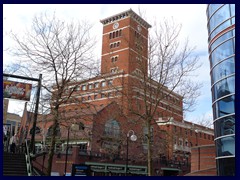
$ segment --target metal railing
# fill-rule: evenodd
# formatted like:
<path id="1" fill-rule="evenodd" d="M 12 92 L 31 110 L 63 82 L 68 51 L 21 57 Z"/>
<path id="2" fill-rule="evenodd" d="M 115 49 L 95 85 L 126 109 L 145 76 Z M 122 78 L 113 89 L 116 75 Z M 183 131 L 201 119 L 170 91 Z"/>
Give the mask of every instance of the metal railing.
<path id="1" fill-rule="evenodd" d="M 26 164 L 27 168 L 28 176 L 32 176 L 32 172 L 31 157 L 29 151 L 29 147 L 28 142 L 29 141 L 25 140 L 25 148 L 26 146 L 25 151 Z"/>

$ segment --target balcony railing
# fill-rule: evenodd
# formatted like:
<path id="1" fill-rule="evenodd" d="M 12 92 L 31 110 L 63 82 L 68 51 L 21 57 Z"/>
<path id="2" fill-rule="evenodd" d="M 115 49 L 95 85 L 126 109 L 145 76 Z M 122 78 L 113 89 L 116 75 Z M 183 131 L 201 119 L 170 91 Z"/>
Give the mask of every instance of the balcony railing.
<path id="1" fill-rule="evenodd" d="M 175 143 L 174 147 L 174 151 L 178 151 L 191 152 L 191 148 L 186 146 L 176 145 Z"/>

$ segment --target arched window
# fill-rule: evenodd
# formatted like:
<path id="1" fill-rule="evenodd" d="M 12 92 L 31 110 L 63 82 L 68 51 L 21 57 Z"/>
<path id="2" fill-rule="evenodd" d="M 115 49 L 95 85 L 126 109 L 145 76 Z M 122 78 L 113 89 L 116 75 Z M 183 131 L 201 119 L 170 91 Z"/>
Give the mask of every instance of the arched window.
<path id="1" fill-rule="evenodd" d="M 105 127 L 105 135 L 115 137 L 119 137 L 120 135 L 120 128 L 119 123 L 115 120 L 110 120 L 106 122 Z"/>

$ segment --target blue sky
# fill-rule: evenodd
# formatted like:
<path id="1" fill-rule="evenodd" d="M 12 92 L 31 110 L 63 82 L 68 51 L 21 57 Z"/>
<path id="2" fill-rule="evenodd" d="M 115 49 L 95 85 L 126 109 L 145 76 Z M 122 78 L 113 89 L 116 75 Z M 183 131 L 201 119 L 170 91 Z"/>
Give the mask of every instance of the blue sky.
<path id="1" fill-rule="evenodd" d="M 181 38 L 184 39 L 188 37 L 191 46 L 196 46 L 195 53 L 199 55 L 199 60 L 204 65 L 194 74 L 197 74 L 196 80 L 203 82 L 203 87 L 201 90 L 201 95 L 198 99 L 198 103 L 196 106 L 196 110 L 190 113 L 185 113 L 185 120 L 196 122 L 203 118 L 211 119 L 212 117 L 211 97 L 209 67 L 208 55 L 207 32 L 206 4 L 176 4 L 178 5 L 170 4 L 107 4 L 58 4 L 30 4 L 32 5 L 24 4 L 3 4 L 3 46 L 4 50 L 3 57 L 3 65 L 5 66 L 11 62 L 17 62 L 17 58 L 9 55 L 5 50 L 10 46 L 14 45 L 9 36 L 10 31 L 16 32 L 21 35 L 23 31 L 30 28 L 32 19 L 34 15 L 43 12 L 55 12 L 58 17 L 68 21 L 75 21 L 83 19 L 88 21 L 94 25 L 93 35 L 97 37 L 98 43 L 96 47 L 96 56 L 99 60 L 101 56 L 101 44 L 102 26 L 100 20 L 131 8 L 137 13 L 139 8 L 144 12 L 146 21 L 151 25 L 155 21 L 160 21 L 165 17 L 173 17 L 175 21 L 182 24 Z M 22 115 L 22 110 L 24 106 L 24 102 L 11 100 L 9 110 L 9 112 L 16 113 Z"/>

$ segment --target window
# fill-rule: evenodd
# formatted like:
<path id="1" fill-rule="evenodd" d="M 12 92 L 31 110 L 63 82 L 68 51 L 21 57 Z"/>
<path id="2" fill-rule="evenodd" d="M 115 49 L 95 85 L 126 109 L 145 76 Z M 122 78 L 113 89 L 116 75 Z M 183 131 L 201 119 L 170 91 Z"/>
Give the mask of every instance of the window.
<path id="1" fill-rule="evenodd" d="M 177 132 L 177 128 L 178 127 L 174 126 L 174 132 Z"/>
<path id="2" fill-rule="evenodd" d="M 98 95 L 94 95 L 94 99 L 97 99 L 98 97 Z"/>
<path id="3" fill-rule="evenodd" d="M 99 87 L 99 83 L 97 81 L 94 85 L 95 88 L 98 88 Z"/>
<path id="4" fill-rule="evenodd" d="M 106 95 L 102 93 L 101 96 L 101 98 L 104 98 L 105 96 Z"/>
<path id="5" fill-rule="evenodd" d="M 174 144 L 177 145 L 177 139 L 178 138 L 174 137 Z"/>
<path id="6" fill-rule="evenodd" d="M 120 46 L 120 42 L 114 42 L 116 43 L 111 43 L 110 46 L 110 48 L 115 48 Z"/>
<path id="7" fill-rule="evenodd" d="M 89 84 L 89 89 L 92 89 L 93 88 L 93 84 Z"/>
<path id="8" fill-rule="evenodd" d="M 108 86 L 111 86 L 113 84 L 113 80 L 109 80 L 108 82 Z"/>
<path id="9" fill-rule="evenodd" d="M 112 68 L 111 71 L 111 73 L 117 73 L 118 68 L 116 67 L 117 68 Z"/>
<path id="10" fill-rule="evenodd" d="M 214 123 L 214 128 L 216 132 L 216 137 L 222 136 L 226 135 L 235 134 L 235 116 L 233 115 L 234 116 L 229 116 L 222 118 Z M 213 138 L 214 140 L 214 137 Z"/>
<path id="11" fill-rule="evenodd" d="M 82 90 L 85 91 L 86 89 L 86 85 L 82 85 Z"/>
<path id="12" fill-rule="evenodd" d="M 87 143 L 83 143 L 85 144 L 81 144 L 77 145 L 79 146 L 79 154 L 86 154 L 87 152 Z"/>
<path id="13" fill-rule="evenodd" d="M 110 120 L 106 122 L 105 127 L 105 135 L 115 137 L 119 137 L 120 135 L 120 128 L 119 123 L 115 120 Z"/>
<path id="14" fill-rule="evenodd" d="M 91 100 L 91 96 L 88 96 L 88 100 Z"/>
<path id="15" fill-rule="evenodd" d="M 103 88 L 104 87 L 106 86 L 106 82 L 104 81 L 103 80 L 101 84 Z"/>
<path id="16" fill-rule="evenodd" d="M 116 62 L 118 60 L 118 56 L 115 56 L 111 57 L 111 59 L 112 63 Z"/>
<path id="17" fill-rule="evenodd" d="M 181 139 L 179 139 L 179 146 L 183 146 L 183 140 Z"/>
<path id="18" fill-rule="evenodd" d="M 123 35 L 122 34 L 122 30 L 119 30 L 119 36 Z"/>
<path id="19" fill-rule="evenodd" d="M 122 34 L 122 30 L 119 30 L 109 33 L 109 39 L 113 39 L 121 36 Z"/>
<path id="20" fill-rule="evenodd" d="M 80 90 L 80 86 L 76 86 L 75 89 L 75 91 L 79 91 Z"/>

